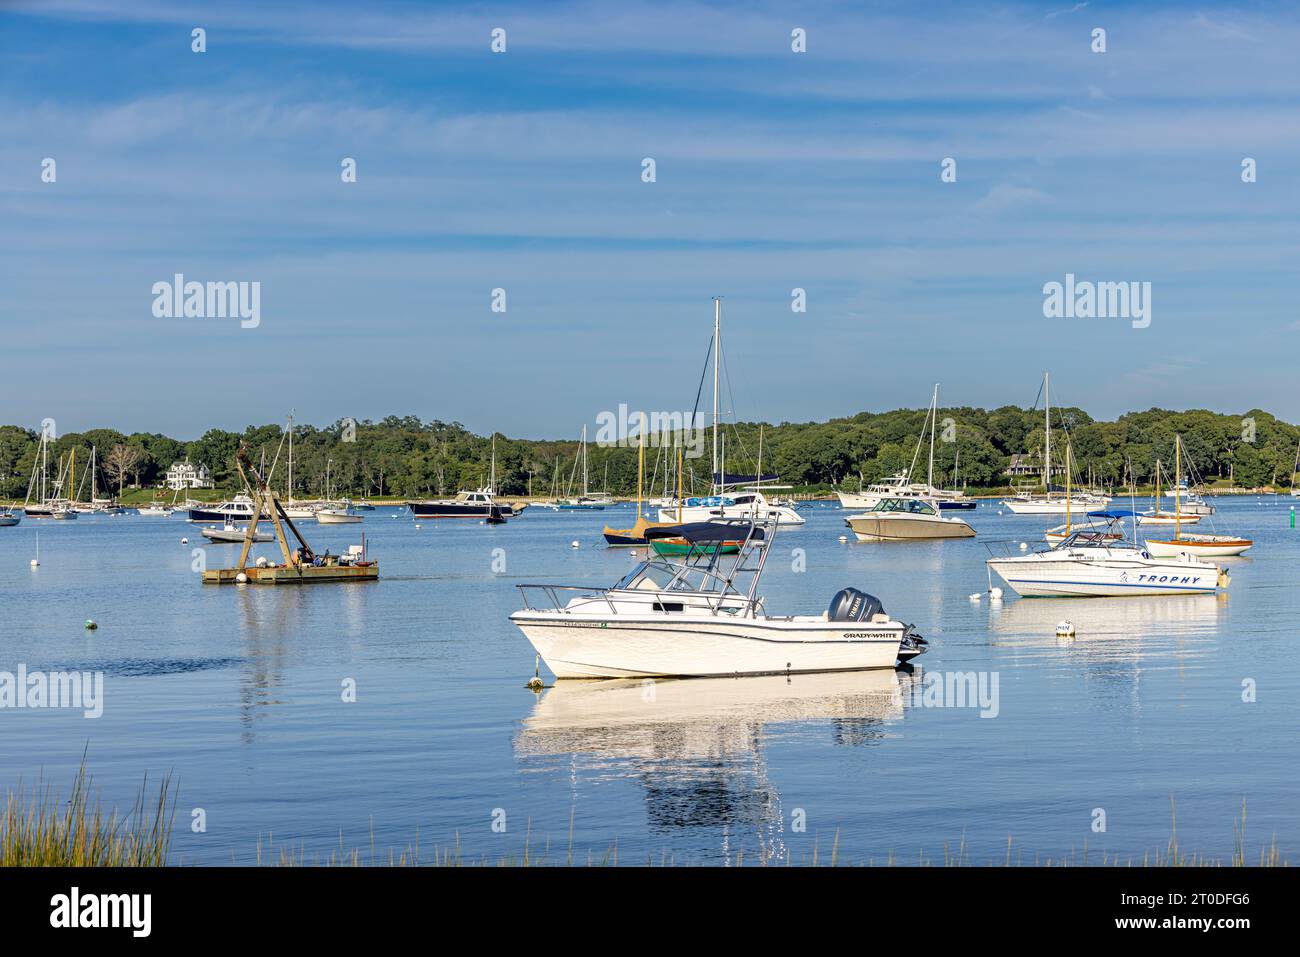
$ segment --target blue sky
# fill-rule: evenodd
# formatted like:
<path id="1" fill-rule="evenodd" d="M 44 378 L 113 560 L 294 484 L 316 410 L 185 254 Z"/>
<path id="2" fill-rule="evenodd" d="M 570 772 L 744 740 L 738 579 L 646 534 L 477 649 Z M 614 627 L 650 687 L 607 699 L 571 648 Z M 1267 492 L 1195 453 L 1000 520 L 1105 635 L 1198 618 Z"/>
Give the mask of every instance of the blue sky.
<path id="1" fill-rule="evenodd" d="M 1294 5 L 1075 4 L 303 4 L 56 0 L 0 7 L 0 422 L 158 431 L 180 436 L 283 419 L 291 405 L 307 423 L 408 413 L 521 436 L 572 436 L 604 410 L 690 408 L 710 331 L 713 295 L 724 296 L 724 344 L 740 418 L 799 421 L 926 403 L 933 381 L 949 405 L 1031 404 L 1048 367 L 1059 399 L 1105 417 L 1153 406 L 1273 411 L 1300 420 L 1297 311 L 1300 15 Z M 155 318 L 151 286 L 178 273 L 195 280 L 261 282 L 261 326 L 248 330 L 231 320 Z M 1043 317 L 1043 285 L 1069 273 L 1086 280 L 1151 282 L 1152 323 Z M 341 158 L 357 159 L 358 182 L 340 182 Z M 808 53 L 790 52 L 792 28 L 806 29 Z M 207 53 L 190 52 L 193 27 L 207 29 Z M 957 159 L 957 182 L 939 181 L 943 157 Z M 1258 182 L 1241 182 L 1242 158 L 1257 160 Z M 791 312 L 792 288 L 807 290 L 808 312 Z M 506 29 L 506 53 L 489 51 L 492 28 Z M 57 160 L 57 182 L 41 183 L 42 158 Z M 641 182 L 642 158 L 655 158 L 657 182 Z M 507 312 L 489 309 L 495 287 L 507 290 Z M 1089 49 L 1095 27 L 1106 29 L 1106 53 Z"/>

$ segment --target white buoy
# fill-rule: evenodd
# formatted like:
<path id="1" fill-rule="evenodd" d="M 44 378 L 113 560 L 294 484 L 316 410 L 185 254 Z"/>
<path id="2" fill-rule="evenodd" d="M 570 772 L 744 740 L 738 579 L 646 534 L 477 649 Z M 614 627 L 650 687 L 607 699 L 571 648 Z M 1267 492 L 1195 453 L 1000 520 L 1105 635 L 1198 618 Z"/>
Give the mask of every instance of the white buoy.
<path id="1" fill-rule="evenodd" d="M 990 589 L 990 595 L 993 600 L 1002 600 L 1004 593 L 1001 587 L 994 587 Z"/>
<path id="2" fill-rule="evenodd" d="M 847 536 L 841 535 L 838 540 L 842 543 L 846 543 L 848 541 Z"/>
<path id="3" fill-rule="evenodd" d="M 1027 543 L 1021 542 L 1019 545 L 1019 549 L 1023 551 L 1028 549 L 1027 548 Z"/>
<path id="4" fill-rule="evenodd" d="M 39 566 L 40 562 L 34 558 L 30 560 L 30 566 L 34 568 Z"/>
<path id="5" fill-rule="evenodd" d="M 1073 623 L 1067 620 L 1062 620 L 1056 626 L 1056 637 L 1074 637 L 1076 633 Z"/>
<path id="6" fill-rule="evenodd" d="M 578 540 L 574 540 L 571 544 L 571 548 L 576 549 L 580 548 L 580 544 Z"/>
<path id="7" fill-rule="evenodd" d="M 982 600 L 982 596 L 978 593 L 973 593 L 969 596 L 969 600 L 973 603 L 978 603 Z"/>
<path id="8" fill-rule="evenodd" d="M 184 545 L 188 545 L 189 544 L 188 539 L 189 538 L 183 537 L 180 541 L 180 544 Z"/>
<path id="9" fill-rule="evenodd" d="M 247 583 L 248 579 L 246 573 L 241 571 L 237 575 L 235 579 L 237 583 L 242 584 Z"/>
<path id="10" fill-rule="evenodd" d="M 414 527 L 416 530 L 420 530 L 422 527 L 421 525 L 417 523 Z"/>

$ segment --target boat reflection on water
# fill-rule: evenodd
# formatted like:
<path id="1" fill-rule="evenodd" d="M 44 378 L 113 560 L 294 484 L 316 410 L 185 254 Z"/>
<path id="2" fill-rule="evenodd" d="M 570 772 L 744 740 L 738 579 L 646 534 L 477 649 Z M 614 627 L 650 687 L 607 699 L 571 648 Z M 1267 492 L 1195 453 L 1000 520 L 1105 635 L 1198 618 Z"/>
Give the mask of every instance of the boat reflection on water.
<path id="1" fill-rule="evenodd" d="M 913 680 L 905 671 L 875 670 L 858 672 L 702 679 L 572 680 L 562 682 L 542 693 L 515 739 L 515 752 L 521 759 L 569 758 L 563 770 L 595 778 L 624 775 L 638 779 L 644 788 L 650 829 L 661 832 L 685 828 L 717 828 L 721 853 L 734 854 L 733 839 L 748 848 L 755 834 L 763 845 L 758 852 L 773 861 L 785 858 L 784 830 L 788 822 L 778 790 L 768 778 L 765 747 L 771 737 L 784 733 L 824 735 L 836 746 L 866 746 L 882 739 L 887 724 L 903 717 L 905 685 Z"/>
<path id="2" fill-rule="evenodd" d="M 1055 666 L 1070 672 L 1085 664 L 1093 674 L 1098 667 L 1114 678 L 1148 667 L 1173 664 L 1180 668 L 1195 664 L 1203 658 L 1211 662 L 1228 601 L 1227 594 L 1154 596 L 1137 598 L 1021 599 L 990 607 L 989 622 L 991 639 L 994 643 L 1040 664 L 1042 655 L 1055 659 Z M 1056 629 L 1059 622 L 1070 622 L 1076 631 L 1073 637 L 1057 637 Z"/>

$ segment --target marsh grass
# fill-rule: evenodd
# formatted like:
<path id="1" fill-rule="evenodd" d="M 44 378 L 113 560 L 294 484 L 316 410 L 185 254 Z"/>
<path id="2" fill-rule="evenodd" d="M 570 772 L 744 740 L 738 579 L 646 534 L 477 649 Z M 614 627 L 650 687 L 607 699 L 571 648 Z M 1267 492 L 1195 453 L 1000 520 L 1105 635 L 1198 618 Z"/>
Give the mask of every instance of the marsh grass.
<path id="1" fill-rule="evenodd" d="M 83 761 L 66 802 L 52 788 L 39 782 L 29 790 L 21 783 L 6 793 L 4 813 L 0 818 L 0 866 L 73 867 L 150 867 L 167 865 L 175 812 L 170 776 L 163 778 L 156 797 L 151 797 L 147 775 L 133 807 L 123 815 L 115 808 L 105 811 L 97 798 L 91 799 L 92 779 L 87 775 Z"/>
<path id="2" fill-rule="evenodd" d="M 825 848 L 821 837 L 814 837 L 812 849 L 799 855 L 774 853 L 760 833 L 757 853 L 733 852 L 725 862 L 730 865 L 835 867 L 839 866 L 1006 867 L 1222 867 L 1286 867 L 1275 837 L 1259 849 L 1258 856 L 1248 856 L 1245 833 L 1246 805 L 1243 799 L 1240 815 L 1233 823 L 1233 850 L 1228 860 L 1182 850 L 1178 839 L 1176 806 L 1171 796 L 1171 834 L 1165 846 L 1138 855 L 1091 854 L 1086 844 L 1063 855 L 1026 857 L 1009 834 L 1004 857 L 975 860 L 968 850 L 964 831 L 954 847 L 946 843 L 938 856 L 922 850 L 903 856 L 892 850 L 884 857 L 845 861 L 840 846 L 840 833 L 837 829 Z M 494 859 L 484 855 L 467 859 L 462 853 L 459 831 L 451 847 L 433 849 L 423 858 L 418 833 L 414 843 L 380 856 L 375 852 L 376 840 L 372 818 L 368 855 L 358 848 L 347 849 L 341 832 L 338 847 L 327 856 L 308 856 L 302 846 L 278 849 L 269 838 L 264 852 L 262 841 L 258 841 L 257 862 L 260 866 L 485 866 L 508 867 L 573 866 L 618 866 L 620 862 L 617 841 L 602 850 L 591 849 L 576 858 L 573 843 L 574 813 L 571 808 L 567 848 L 553 856 L 550 840 L 535 848 L 530 820 L 520 850 Z M 632 862 L 639 866 L 676 866 L 677 861 L 666 851 Z"/>

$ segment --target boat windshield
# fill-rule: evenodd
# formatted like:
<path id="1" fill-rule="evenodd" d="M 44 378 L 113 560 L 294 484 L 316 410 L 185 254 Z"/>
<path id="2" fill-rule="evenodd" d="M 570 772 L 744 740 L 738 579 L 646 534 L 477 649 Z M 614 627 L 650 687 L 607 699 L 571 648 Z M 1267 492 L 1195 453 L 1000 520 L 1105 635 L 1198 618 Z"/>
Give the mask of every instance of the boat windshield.
<path id="1" fill-rule="evenodd" d="M 656 555 L 642 562 L 615 585 L 613 590 L 632 590 L 690 592 L 720 596 L 736 595 L 753 601 L 767 552 L 775 531 L 775 519 L 764 523 L 737 524 L 735 541 L 742 543 L 739 551 L 729 555 L 723 548 L 729 543 L 722 541 L 711 541 L 692 544 L 685 556 Z"/>
<path id="2" fill-rule="evenodd" d="M 883 499 L 875 505 L 872 511 L 877 512 L 899 512 L 928 515 L 936 515 L 936 510 L 929 503 L 919 499 Z"/>

